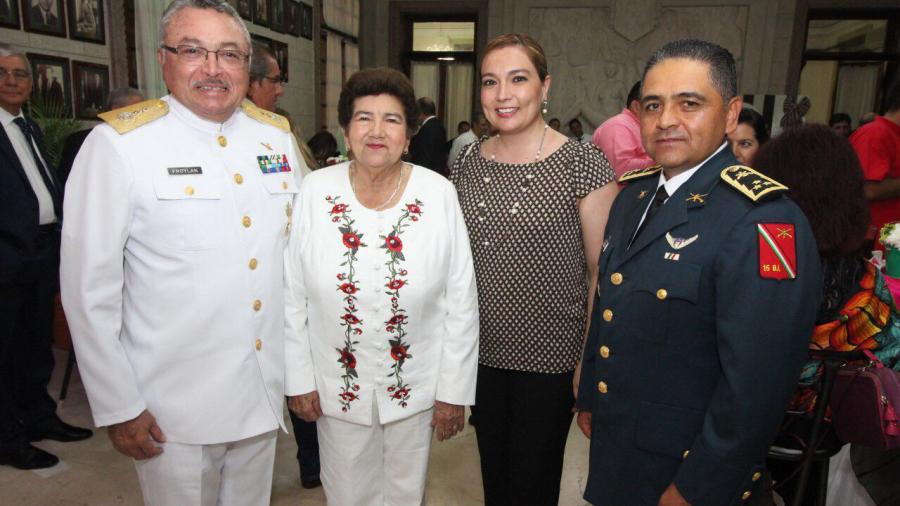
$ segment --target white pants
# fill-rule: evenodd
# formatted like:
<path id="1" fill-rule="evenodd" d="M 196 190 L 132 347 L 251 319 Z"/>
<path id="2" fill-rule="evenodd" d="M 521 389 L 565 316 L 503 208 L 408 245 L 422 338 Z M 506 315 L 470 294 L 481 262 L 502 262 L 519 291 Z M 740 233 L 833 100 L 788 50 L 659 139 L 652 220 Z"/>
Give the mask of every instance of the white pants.
<path id="1" fill-rule="evenodd" d="M 234 442 L 210 445 L 195 445 L 169 442 L 163 443 L 164 453 L 147 460 L 134 461 L 136 468 L 145 504 L 149 506 L 207 506 L 222 505 L 249 506 L 254 505 L 269 506 L 275 453 L 276 431 L 271 431 L 260 435 Z"/>
<path id="2" fill-rule="evenodd" d="M 320 417 L 317 422 L 321 467 L 320 476 L 329 506 L 420 506 L 423 502 L 432 433 L 430 424 L 433 417 L 433 408 L 392 423 L 382 424 L 378 421 L 377 404 L 373 409 L 373 426 L 367 426 L 346 422 L 327 416 Z"/>

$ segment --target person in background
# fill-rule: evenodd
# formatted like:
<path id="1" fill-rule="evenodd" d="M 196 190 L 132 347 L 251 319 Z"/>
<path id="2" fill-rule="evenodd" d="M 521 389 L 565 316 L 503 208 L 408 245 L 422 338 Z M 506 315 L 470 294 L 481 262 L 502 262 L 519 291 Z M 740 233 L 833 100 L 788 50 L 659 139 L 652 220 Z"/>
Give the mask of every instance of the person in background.
<path id="1" fill-rule="evenodd" d="M 870 207 L 871 223 L 867 237 L 874 240 L 878 237 L 878 232 L 885 223 L 900 220 L 900 80 L 896 80 L 889 88 L 885 97 L 886 113 L 876 117 L 874 121 L 859 128 L 849 138 L 859 158 L 865 180 L 864 191 Z M 874 245 L 880 249 L 880 244 Z"/>
<path id="2" fill-rule="evenodd" d="M 441 121 L 436 115 L 436 107 L 433 99 L 426 97 L 420 97 L 417 102 L 420 111 L 419 118 L 419 129 L 412 138 L 408 149 L 410 162 L 414 164 L 429 168 L 442 175 L 447 176 L 446 168 L 448 149 L 446 131 Z"/>
<path id="3" fill-rule="evenodd" d="M 452 164 L 464 147 L 470 144 L 488 133 L 490 126 L 483 114 L 477 114 L 473 120 L 472 129 L 455 138 L 451 147 L 448 158 L 448 163 Z"/>
<path id="4" fill-rule="evenodd" d="M 587 143 L 591 143 L 591 138 L 588 134 L 584 133 L 583 128 L 581 121 L 577 118 L 573 118 L 573 119 L 569 121 L 568 126 L 570 133 L 570 137 L 575 139 L 581 142 Z"/>
<path id="5" fill-rule="evenodd" d="M 440 441 L 451 437 L 464 427 L 464 407 L 474 403 L 478 345 L 478 305 L 468 236 L 453 187 L 445 178 L 423 167 L 405 163 L 401 157 L 416 126 L 417 107 L 411 82 L 401 72 L 384 67 L 358 71 L 345 82 L 338 104 L 338 119 L 355 159 L 312 172 L 302 187 L 286 260 L 287 304 L 286 382 L 290 408 L 306 421 L 317 421 L 322 464 L 321 478 L 329 505 L 422 505 L 432 434 Z"/>
<path id="6" fill-rule="evenodd" d="M 753 158 L 758 149 L 769 140 L 769 135 L 768 128 L 763 117 L 759 113 L 752 109 L 746 107 L 741 110 L 738 119 L 738 124 L 734 131 L 728 134 L 728 139 L 735 157 L 742 165 L 753 166 Z"/>
<path id="7" fill-rule="evenodd" d="M 58 171 L 59 176 L 63 183 L 65 185 L 75 159 L 84 141 L 93 129 L 93 127 L 75 132 L 68 136 L 65 141 L 59 164 Z M 121 87 L 110 91 L 106 106 L 106 111 L 109 111 L 128 106 L 145 100 L 144 96 L 142 92 L 133 88 Z"/>
<path id="8" fill-rule="evenodd" d="M 313 154 L 319 168 L 333 165 L 342 161 L 338 147 L 337 139 L 327 130 L 323 130 L 313 135 L 309 140 L 308 145 Z"/>
<path id="9" fill-rule="evenodd" d="M 839 112 L 832 115 L 829 121 L 829 126 L 835 133 L 844 137 L 849 137 L 852 132 L 852 121 L 850 116 L 846 113 Z"/>
<path id="10" fill-rule="evenodd" d="M 866 112 L 859 117 L 858 124 L 858 128 L 875 120 L 877 114 L 874 112 Z"/>
<path id="11" fill-rule="evenodd" d="M 559 132 L 561 127 L 560 119 L 556 118 L 552 118 L 547 122 L 549 126 L 549 127 L 555 131 Z"/>
<path id="12" fill-rule="evenodd" d="M 551 130 L 542 117 L 551 85 L 545 53 L 536 40 L 525 34 L 503 34 L 489 41 L 481 58 L 480 78 L 482 111 L 498 135 L 471 143 L 456 159 L 451 171 L 472 241 L 481 315 L 478 378 L 474 416 L 486 506 L 511 505 L 548 506 L 558 504 L 565 445 L 572 419 L 573 384 L 589 316 L 589 297 L 596 283 L 596 268 L 608 211 L 617 192 L 613 171 L 600 150 Z"/>
<path id="13" fill-rule="evenodd" d="M 616 174 L 617 178 L 628 171 L 651 166 L 654 162 L 645 151 L 641 142 L 639 117 L 640 107 L 640 81 L 636 81 L 630 90 L 623 111 L 610 118 L 601 124 L 595 131 L 592 137 L 593 144 L 603 151 Z"/>
<path id="14" fill-rule="evenodd" d="M 458 123 L 457 132 L 458 136 L 470 131 L 471 127 L 471 124 L 467 121 L 463 120 Z"/>

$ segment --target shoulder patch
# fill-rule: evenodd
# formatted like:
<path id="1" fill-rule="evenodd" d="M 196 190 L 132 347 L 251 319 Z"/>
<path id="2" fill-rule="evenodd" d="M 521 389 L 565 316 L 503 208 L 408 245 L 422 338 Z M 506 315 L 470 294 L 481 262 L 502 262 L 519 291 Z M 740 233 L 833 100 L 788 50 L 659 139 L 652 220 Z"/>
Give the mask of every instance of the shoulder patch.
<path id="1" fill-rule="evenodd" d="M 99 114 L 98 117 L 108 124 L 120 134 L 126 133 L 148 123 L 165 116 L 169 111 L 168 105 L 165 101 L 157 99 L 151 99 L 121 108 Z"/>
<path id="2" fill-rule="evenodd" d="M 274 126 L 285 132 L 290 132 L 290 125 L 288 121 L 285 117 L 260 108 L 258 107 L 249 100 L 245 99 L 241 105 L 242 110 L 250 117 L 260 122 Z"/>
<path id="3" fill-rule="evenodd" d="M 722 180 L 754 202 L 758 202 L 768 200 L 788 190 L 788 188 L 779 182 L 764 175 L 747 166 L 739 165 L 734 165 L 724 169 L 720 175 Z"/>
<path id="4" fill-rule="evenodd" d="M 641 178 L 651 175 L 656 174 L 662 170 L 661 165 L 655 165 L 641 169 L 637 169 L 625 172 L 618 180 L 619 183 Z"/>

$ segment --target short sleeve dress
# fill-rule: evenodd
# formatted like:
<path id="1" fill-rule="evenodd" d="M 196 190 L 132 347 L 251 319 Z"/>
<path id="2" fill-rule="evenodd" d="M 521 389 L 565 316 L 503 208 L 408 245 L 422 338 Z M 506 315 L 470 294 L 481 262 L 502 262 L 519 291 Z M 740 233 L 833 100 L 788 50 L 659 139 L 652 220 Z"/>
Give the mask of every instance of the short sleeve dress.
<path id="1" fill-rule="evenodd" d="M 570 139 L 543 160 L 527 164 L 507 164 L 494 162 L 481 155 L 481 144 L 487 138 L 471 143 L 453 163 L 450 179 L 456 187 L 470 237 L 475 269 L 480 310 L 480 364 L 495 368 L 538 373 L 565 373 L 573 370 L 580 357 L 586 314 L 587 272 L 578 203 L 580 199 L 613 180 L 615 176 L 605 156 L 592 145 Z"/>

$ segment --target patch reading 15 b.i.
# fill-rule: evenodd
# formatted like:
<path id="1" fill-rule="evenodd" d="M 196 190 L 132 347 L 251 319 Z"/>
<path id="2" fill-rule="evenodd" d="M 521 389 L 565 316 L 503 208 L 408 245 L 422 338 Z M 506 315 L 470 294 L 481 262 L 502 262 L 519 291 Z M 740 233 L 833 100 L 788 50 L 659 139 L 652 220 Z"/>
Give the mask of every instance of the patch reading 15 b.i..
<path id="1" fill-rule="evenodd" d="M 795 240 L 795 228 L 793 224 L 767 223 L 757 225 L 759 241 L 759 272 L 761 277 L 767 279 L 795 279 L 797 275 Z"/>
<path id="2" fill-rule="evenodd" d="M 199 175 L 203 173 L 202 168 L 198 166 L 192 167 L 171 167 L 167 168 L 168 173 L 170 176 L 181 175 Z"/>

